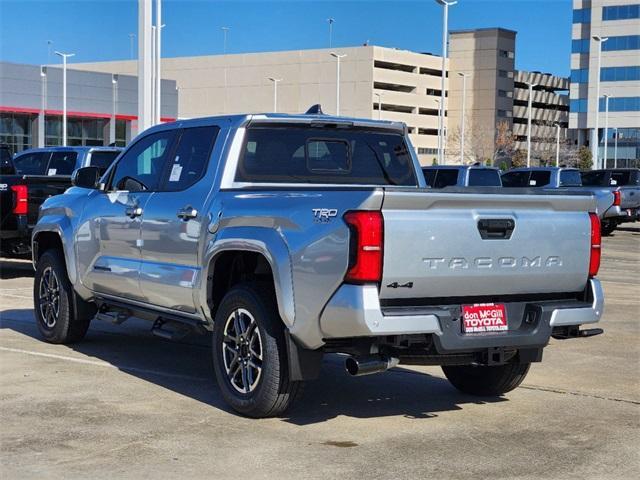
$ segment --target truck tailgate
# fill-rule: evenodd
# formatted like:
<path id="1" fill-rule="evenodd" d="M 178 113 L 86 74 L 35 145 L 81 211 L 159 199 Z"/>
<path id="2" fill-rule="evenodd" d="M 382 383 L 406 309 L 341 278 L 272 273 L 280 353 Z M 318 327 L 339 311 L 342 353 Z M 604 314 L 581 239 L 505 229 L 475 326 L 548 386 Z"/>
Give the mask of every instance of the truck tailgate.
<path id="1" fill-rule="evenodd" d="M 382 210 L 384 221 L 384 263 L 380 295 L 383 299 L 486 296 L 520 294 L 572 292 L 581 291 L 587 282 L 590 253 L 590 220 L 587 212 L 595 210 L 595 202 L 589 194 L 529 194 L 456 192 L 408 191 L 390 189 L 385 191 Z"/>

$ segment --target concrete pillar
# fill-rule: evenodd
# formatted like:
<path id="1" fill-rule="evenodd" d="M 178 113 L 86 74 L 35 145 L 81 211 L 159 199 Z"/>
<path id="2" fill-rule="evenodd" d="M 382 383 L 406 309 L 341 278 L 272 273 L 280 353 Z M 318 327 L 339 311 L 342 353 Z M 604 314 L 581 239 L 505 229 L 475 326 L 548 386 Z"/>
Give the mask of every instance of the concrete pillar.
<path id="1" fill-rule="evenodd" d="M 141 132 L 152 126 L 153 122 L 152 113 L 152 83 L 153 77 L 152 73 L 151 52 L 152 41 L 151 32 L 152 4 L 150 0 L 138 0 L 138 104 L 138 132 Z"/>

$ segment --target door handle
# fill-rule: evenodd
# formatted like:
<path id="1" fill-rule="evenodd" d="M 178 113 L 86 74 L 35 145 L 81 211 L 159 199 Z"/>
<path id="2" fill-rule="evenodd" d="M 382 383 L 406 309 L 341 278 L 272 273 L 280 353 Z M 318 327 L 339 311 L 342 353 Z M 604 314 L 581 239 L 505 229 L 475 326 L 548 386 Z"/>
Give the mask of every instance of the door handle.
<path id="1" fill-rule="evenodd" d="M 133 218 L 137 217 L 142 215 L 143 211 L 142 207 L 136 206 L 138 207 L 128 207 L 125 211 L 125 213 L 128 217 Z"/>
<path id="2" fill-rule="evenodd" d="M 186 220 L 195 218 L 196 217 L 198 213 L 196 209 L 190 206 L 188 206 L 181 209 L 177 211 L 177 217 L 183 219 L 181 220 Z"/>
<path id="3" fill-rule="evenodd" d="M 510 238 L 515 227 L 515 222 L 511 219 L 482 219 L 478 221 L 477 226 L 482 239 L 510 239 Z"/>

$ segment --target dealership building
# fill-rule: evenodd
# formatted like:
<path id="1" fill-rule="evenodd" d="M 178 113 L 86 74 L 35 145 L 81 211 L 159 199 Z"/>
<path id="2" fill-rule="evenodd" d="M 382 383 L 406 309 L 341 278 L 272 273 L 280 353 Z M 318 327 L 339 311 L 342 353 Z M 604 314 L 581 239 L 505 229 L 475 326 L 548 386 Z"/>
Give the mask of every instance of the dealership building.
<path id="1" fill-rule="evenodd" d="M 578 144 L 590 147 L 595 157 L 596 151 L 601 164 L 604 157 L 605 129 L 607 125 L 607 166 L 612 166 L 617 156 L 618 166 L 632 166 L 640 157 L 640 3 L 636 0 L 573 0 L 570 109 L 569 127 L 576 130 Z M 598 53 L 601 46 L 601 55 L 598 96 Z M 606 113 L 606 97 L 608 97 L 608 119 Z M 596 110 L 598 113 L 596 142 Z"/>
<path id="2" fill-rule="evenodd" d="M 14 153 L 31 147 L 62 145 L 62 69 L 58 67 L 48 67 L 0 62 L 0 143 L 8 145 Z M 137 132 L 137 78 L 132 76 L 67 69 L 67 87 L 68 145 L 75 146 L 83 145 L 90 146 L 115 144 L 125 146 Z M 178 116 L 178 98 L 175 80 L 162 80 L 161 116 L 163 121 L 171 121 Z"/>

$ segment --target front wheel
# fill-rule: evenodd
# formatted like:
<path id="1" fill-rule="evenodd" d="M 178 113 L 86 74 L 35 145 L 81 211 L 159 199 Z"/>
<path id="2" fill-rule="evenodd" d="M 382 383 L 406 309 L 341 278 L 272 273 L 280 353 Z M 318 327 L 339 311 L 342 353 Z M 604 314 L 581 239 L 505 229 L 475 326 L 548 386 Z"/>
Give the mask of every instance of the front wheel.
<path id="1" fill-rule="evenodd" d="M 38 259 L 34 281 L 34 307 L 37 326 L 44 339 L 51 343 L 73 343 L 83 339 L 87 331 L 91 320 L 95 313 L 95 307 L 79 298 L 74 292 L 71 284 L 68 278 L 63 256 L 58 250 L 48 250 Z"/>
<path id="2" fill-rule="evenodd" d="M 233 287 L 224 297 L 215 316 L 212 351 L 215 375 L 225 401 L 235 410 L 242 414 L 257 418 L 276 416 L 283 413 L 293 402 L 299 391 L 302 382 L 290 382 L 284 330 L 274 299 L 274 292 L 270 285 L 256 282 L 250 282 Z"/>
<path id="3" fill-rule="evenodd" d="M 508 364 L 493 366 L 477 366 L 473 365 L 455 366 L 443 366 L 442 368 L 445 375 L 455 388 L 464 393 L 480 396 L 498 396 L 508 392 L 514 389 L 520 385 L 528 373 L 530 367 L 530 363 L 508 363 Z"/>

